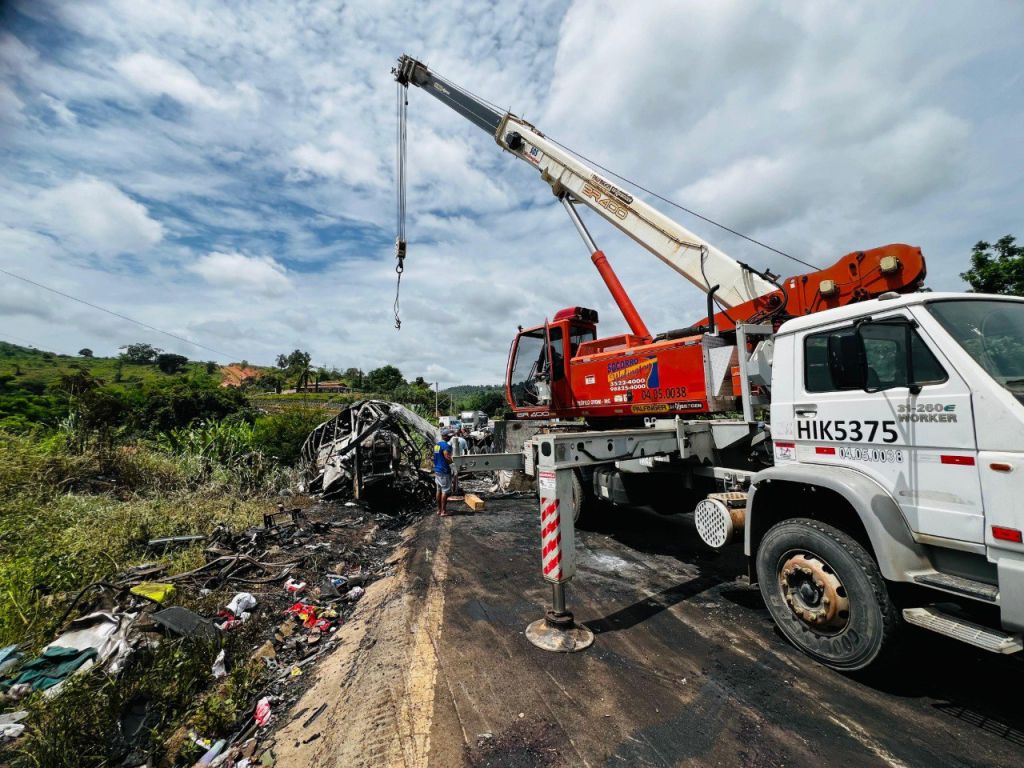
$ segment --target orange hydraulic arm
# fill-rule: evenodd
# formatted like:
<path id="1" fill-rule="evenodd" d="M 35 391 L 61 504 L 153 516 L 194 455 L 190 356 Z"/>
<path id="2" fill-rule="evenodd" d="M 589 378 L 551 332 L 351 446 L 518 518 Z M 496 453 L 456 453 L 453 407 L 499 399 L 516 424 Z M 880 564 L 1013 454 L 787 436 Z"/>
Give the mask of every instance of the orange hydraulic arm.
<path id="1" fill-rule="evenodd" d="M 775 321 L 780 322 L 788 317 L 806 315 L 876 297 L 886 292 L 906 293 L 915 291 L 923 282 L 926 275 L 925 261 L 920 248 L 903 244 L 892 244 L 864 251 L 857 251 L 844 256 L 831 266 L 819 271 L 786 278 L 780 284 L 780 289 L 715 314 L 715 325 L 720 330 L 732 330 L 737 323 Z M 697 325 L 707 325 L 707 317 Z"/>

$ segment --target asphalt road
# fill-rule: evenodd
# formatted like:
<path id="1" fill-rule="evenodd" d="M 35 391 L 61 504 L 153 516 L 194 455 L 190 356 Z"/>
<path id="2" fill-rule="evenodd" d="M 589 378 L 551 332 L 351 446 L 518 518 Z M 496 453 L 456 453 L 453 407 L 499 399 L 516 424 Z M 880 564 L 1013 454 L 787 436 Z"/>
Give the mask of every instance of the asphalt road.
<path id="1" fill-rule="evenodd" d="M 712 553 L 700 542 L 688 517 L 662 517 L 642 509 L 603 516 L 593 528 L 578 533 L 578 574 L 568 587 L 569 608 L 598 635 L 591 649 L 575 654 L 551 654 L 532 647 L 522 630 L 541 615 L 551 592 L 540 576 L 539 516 L 533 499 L 491 500 L 482 514 L 422 520 L 410 542 L 405 591 L 412 604 L 432 591 L 443 594 L 443 614 L 429 640 L 437 665 L 428 738 L 430 765 L 532 766 L 536 765 L 635 766 L 1021 766 L 1024 762 L 1024 664 L 1018 659 L 990 655 L 924 632 L 913 634 L 911 649 L 897 673 L 875 679 L 846 677 L 816 664 L 789 646 L 775 629 L 756 589 L 747 586 L 742 552 Z M 445 553 L 445 568 L 438 574 L 438 551 Z"/>

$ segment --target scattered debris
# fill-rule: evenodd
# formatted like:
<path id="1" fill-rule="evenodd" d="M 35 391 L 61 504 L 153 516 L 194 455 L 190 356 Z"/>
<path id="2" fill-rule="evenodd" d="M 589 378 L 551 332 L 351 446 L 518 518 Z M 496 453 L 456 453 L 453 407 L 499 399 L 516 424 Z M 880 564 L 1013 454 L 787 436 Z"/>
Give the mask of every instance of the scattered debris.
<path id="1" fill-rule="evenodd" d="M 307 728 L 325 711 L 327 707 L 326 703 L 322 704 L 303 722 L 302 727 Z"/>
<path id="2" fill-rule="evenodd" d="M 251 593 L 245 592 L 240 592 L 231 599 L 225 608 L 237 617 L 241 617 L 244 613 L 252 610 L 257 604 L 257 600 Z"/>
<path id="3" fill-rule="evenodd" d="M 180 636 L 194 638 L 214 643 L 218 642 L 219 638 L 216 628 L 212 622 L 190 610 L 179 606 L 173 606 L 155 613 L 151 617 L 153 621 L 171 632 Z"/>
<path id="4" fill-rule="evenodd" d="M 184 573 L 169 575 L 166 563 L 144 562 L 75 593 L 57 627 L 67 624 L 34 659 L 21 659 L 17 646 L 0 647 L 0 689 L 12 700 L 43 689 L 49 697 L 69 676 L 101 667 L 114 683 L 134 649 L 153 649 L 165 641 L 188 640 L 182 648 L 209 648 L 210 693 L 228 682 L 235 660 L 259 660 L 258 699 L 223 733 L 182 736 L 181 748 L 193 750 L 187 759 L 198 765 L 272 766 L 277 755 L 265 746 L 272 737 L 274 713 L 285 713 L 312 681 L 306 668 L 337 647 L 335 631 L 347 620 L 370 582 L 394 569 L 393 554 L 403 529 L 426 510 L 416 496 L 388 496 L 388 506 L 375 508 L 362 500 L 345 503 L 317 502 L 268 515 L 267 524 L 235 532 L 217 524 L 207 535 L 142 540 L 139 547 L 158 548 L 193 546 L 206 562 Z M 117 720 L 116 764 L 135 765 L 146 763 L 153 746 L 150 735 L 159 727 L 159 709 L 144 695 L 127 700 Z M 16 738 L 26 729 L 22 722 L 0 719 L 0 741 Z M 326 708 L 325 704 L 306 719 L 311 724 Z"/>
<path id="5" fill-rule="evenodd" d="M 484 509 L 485 503 L 480 497 L 472 493 L 465 493 L 464 502 L 473 512 L 478 512 Z"/>
<path id="6" fill-rule="evenodd" d="M 273 716 L 271 710 L 271 706 L 268 698 L 264 696 L 257 704 L 254 715 L 254 719 L 258 727 L 264 727 L 269 724 Z"/>
<path id="7" fill-rule="evenodd" d="M 221 649 L 212 666 L 211 670 L 214 678 L 218 679 L 226 676 L 227 672 L 226 667 L 226 653 L 225 649 Z"/>
<path id="8" fill-rule="evenodd" d="M 161 549 L 165 551 L 172 547 L 187 546 L 204 541 L 208 538 L 204 535 L 185 535 L 183 536 L 178 536 L 153 539 L 148 541 L 148 547 L 152 549 Z"/>
<path id="9" fill-rule="evenodd" d="M 28 717 L 28 712 L 24 710 L 0 714 L 0 743 L 16 739 L 22 734 L 26 727 L 21 721 Z"/>
<path id="10" fill-rule="evenodd" d="M 129 589 L 132 594 L 148 599 L 156 603 L 162 603 L 174 594 L 175 589 L 174 584 L 154 582 L 142 582 Z"/>
<path id="11" fill-rule="evenodd" d="M 347 496 L 364 499 L 365 491 L 383 483 L 393 491 L 415 492 L 429 490 L 430 474 L 423 468 L 428 452 L 437 436 L 437 429 L 427 421 L 401 405 L 383 401 L 367 400 L 353 403 L 333 418 L 317 427 L 308 437 L 302 449 L 302 455 L 309 476 L 308 491 L 332 496 Z"/>

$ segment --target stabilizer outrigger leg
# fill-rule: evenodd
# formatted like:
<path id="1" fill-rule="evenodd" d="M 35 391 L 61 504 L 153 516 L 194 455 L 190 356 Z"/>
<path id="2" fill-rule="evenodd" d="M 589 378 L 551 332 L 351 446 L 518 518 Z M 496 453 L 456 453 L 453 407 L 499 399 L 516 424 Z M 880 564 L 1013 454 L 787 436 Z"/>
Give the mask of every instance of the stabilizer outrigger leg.
<path id="1" fill-rule="evenodd" d="M 544 579 L 552 584 L 552 605 L 543 618 L 531 623 L 526 630 L 526 636 L 531 643 L 542 649 L 555 652 L 571 652 L 585 649 L 594 642 L 594 634 L 590 629 L 575 622 L 573 614 L 566 608 L 565 585 L 575 573 L 575 552 L 574 529 L 571 510 L 564 516 L 560 514 L 561 500 L 572 500 L 572 469 L 540 470 L 537 475 L 540 500 L 542 569 Z"/>

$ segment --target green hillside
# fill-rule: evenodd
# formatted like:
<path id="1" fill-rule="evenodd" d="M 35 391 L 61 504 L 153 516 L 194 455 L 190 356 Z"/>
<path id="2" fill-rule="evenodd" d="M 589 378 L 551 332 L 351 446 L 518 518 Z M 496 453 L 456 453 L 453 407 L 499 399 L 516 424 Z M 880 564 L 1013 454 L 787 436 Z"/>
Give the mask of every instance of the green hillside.
<path id="1" fill-rule="evenodd" d="M 154 363 L 142 364 L 130 363 L 118 358 L 111 358 L 61 355 L 0 341 L 0 428 L 25 429 L 34 424 L 54 425 L 68 414 L 70 399 L 67 391 L 62 390 L 61 382 L 70 376 L 85 374 L 99 384 L 106 385 L 112 390 L 127 393 L 140 390 L 147 386 L 182 379 L 202 379 L 211 384 L 220 382 L 219 366 L 215 363 L 184 362 L 176 373 L 165 373 Z"/>

